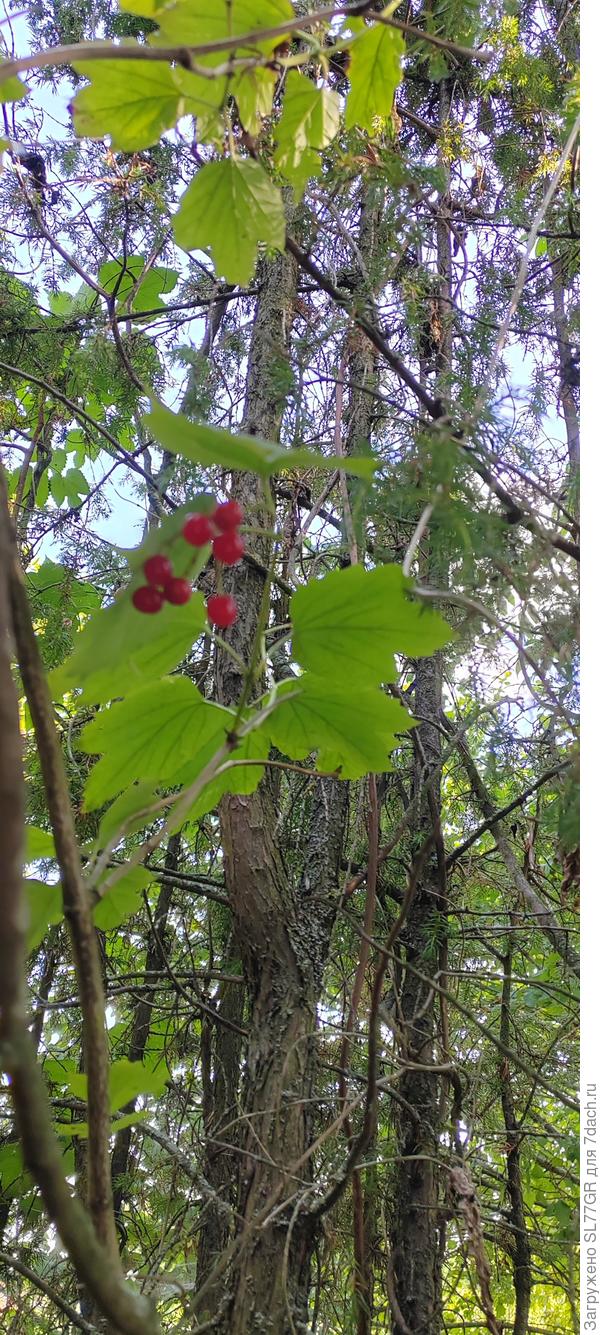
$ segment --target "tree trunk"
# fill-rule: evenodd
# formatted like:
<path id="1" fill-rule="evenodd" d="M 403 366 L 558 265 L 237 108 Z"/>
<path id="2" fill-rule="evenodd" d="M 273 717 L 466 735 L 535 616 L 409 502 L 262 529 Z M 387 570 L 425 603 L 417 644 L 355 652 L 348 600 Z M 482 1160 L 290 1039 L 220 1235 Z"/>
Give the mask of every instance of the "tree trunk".
<path id="1" fill-rule="evenodd" d="M 515 1315 L 512 1335 L 527 1335 L 532 1282 L 531 1269 L 531 1254 L 525 1218 L 520 1157 L 520 1139 L 514 1102 L 510 1070 L 507 1058 L 502 1059 L 499 1071 L 502 1107 L 507 1140 L 506 1159 L 507 1182 L 510 1205 L 510 1221 L 514 1238 L 513 1265 L 513 1278 L 515 1294 Z M 509 947 L 504 960 L 504 973 L 501 1006 L 500 1038 L 507 1048 L 510 1044 L 510 1022 L 512 959 L 512 943 L 509 938 Z M 511 924 L 515 923 L 511 914 Z"/>
<path id="2" fill-rule="evenodd" d="M 221 1199 L 235 1207 L 239 1172 L 239 1093 L 243 1035 L 241 1029 L 244 1014 L 245 988 L 240 977 L 240 983 L 222 982 L 219 991 L 216 1023 L 204 1016 L 202 1027 L 202 1086 L 205 1144 L 205 1176 Z M 224 1211 L 217 1210 L 209 1201 L 202 1212 L 197 1255 L 197 1288 L 207 1280 L 213 1266 L 228 1242 L 231 1229 Z M 239 963 L 238 951 L 233 946 L 226 956 L 225 966 L 228 973 L 234 972 Z"/>
<path id="3" fill-rule="evenodd" d="M 174 885 L 165 880 L 160 889 L 154 919 L 153 929 L 150 933 L 147 947 L 145 972 L 150 979 L 155 981 L 156 975 L 163 970 L 167 921 Z M 133 1127 L 124 1127 L 117 1133 L 111 1164 L 114 1212 L 121 1225 L 121 1250 L 126 1241 L 126 1231 L 122 1216 L 123 1199 L 127 1194 L 127 1177 Z M 150 992 L 147 996 L 141 996 L 135 1010 L 128 1056 L 130 1061 L 139 1061 L 143 1060 L 151 1023 L 154 993 Z M 165 860 L 165 869 L 173 871 L 177 870 L 179 854 L 180 836 L 176 835 L 169 840 Z M 135 1098 L 122 1110 L 125 1115 L 135 1110 Z"/>
<path id="4" fill-rule="evenodd" d="M 445 1100 L 444 1086 L 434 1073 L 407 1072 L 400 1089 L 415 1114 L 407 1120 L 393 1103 L 399 1157 L 389 1232 L 391 1248 L 391 1274 L 397 1315 L 392 1314 L 392 1335 L 405 1335 L 404 1322 L 412 1335 L 438 1335 L 441 1318 L 441 1275 L 445 1237 L 442 1218 L 438 1211 L 438 1141 Z M 415 827 L 416 851 L 432 833 L 436 847 L 416 892 L 407 922 L 406 962 L 434 975 L 445 958 L 446 904 L 444 851 L 440 823 L 441 795 L 439 714 L 442 706 L 442 658 L 438 655 L 416 662 L 414 713 L 421 720 L 416 737 L 412 796 L 416 798 L 432 770 L 438 774 L 420 808 Z M 436 358 L 436 393 L 442 398 L 449 387 L 452 367 L 452 258 L 446 194 L 442 194 L 437 203 L 436 242 L 437 285 L 440 332 Z M 407 1052 L 411 1060 L 427 1064 L 436 1061 L 437 1024 L 433 995 L 427 996 L 427 987 L 407 970 L 400 970 L 397 979 Z M 450 112 L 450 84 L 444 80 L 439 88 L 438 123 L 443 129 Z M 436 559 L 427 553 L 423 558 L 434 584 L 436 580 Z M 443 1050 L 445 1023 L 442 1018 L 440 1046 Z"/>
<path id="5" fill-rule="evenodd" d="M 301 887 L 295 889 L 276 839 L 277 815 L 272 784 L 268 776 L 253 795 L 225 795 L 219 807 L 226 884 L 232 909 L 236 947 L 242 959 L 250 1016 L 243 1098 L 243 1136 L 240 1193 L 241 1238 L 231 1281 L 231 1297 L 224 1327 L 230 1335 L 272 1330 L 280 1335 L 306 1320 L 311 1234 L 300 1213 L 292 1228 L 289 1208 L 261 1230 L 253 1228 L 271 1198 L 279 1203 L 311 1179 L 307 1163 L 296 1178 L 288 1170 L 306 1153 L 310 1131 L 306 1105 L 311 1090 L 316 1007 L 334 909 L 345 814 L 345 785 L 331 785 L 316 827 L 321 844 L 318 853 L 311 835 Z M 249 358 L 243 431 L 277 441 L 282 417 L 297 273 L 293 260 L 284 255 L 259 266 L 260 290 Z M 240 615 L 226 636 L 245 664 L 251 660 L 264 586 L 264 575 L 246 561 L 225 576 L 226 587 L 236 598 Z M 272 525 L 261 483 L 249 475 L 235 475 L 231 494 L 243 505 L 248 522 L 263 529 Z M 243 677 L 237 661 L 219 652 L 216 671 L 217 698 L 230 706 L 240 699 Z M 199 1302 L 203 1316 L 211 1312 L 218 1323 L 218 1296 L 207 1278 Z M 252 551 L 267 565 L 270 543 L 259 536 L 252 539 Z"/>
<path id="6" fill-rule="evenodd" d="M 436 1335 L 440 1322 L 440 1261 L 437 1170 L 440 1091 L 438 1078 L 432 1073 L 409 1071 L 399 1089 L 414 1111 L 410 1119 L 396 1103 L 392 1104 L 398 1154 L 389 1224 L 392 1275 L 397 1308 L 412 1335 Z M 424 971 L 437 972 L 441 900 L 436 857 L 430 861 L 425 875 L 416 891 L 406 928 L 406 961 Z M 433 999 L 424 983 L 399 966 L 397 979 L 407 1053 L 411 1061 L 430 1064 L 436 1061 L 436 1022 Z M 436 721 L 441 701 L 442 665 L 438 655 L 419 661 L 416 672 L 415 715 Z M 420 722 L 414 769 L 414 794 L 418 792 L 431 768 L 440 764 L 440 733 L 432 722 Z M 424 798 L 416 832 L 418 847 L 431 831 L 432 816 L 428 800 Z M 392 1317 L 393 1335 L 406 1335 L 399 1318 Z M 434 799 L 439 812 L 440 779 L 433 786 Z"/>

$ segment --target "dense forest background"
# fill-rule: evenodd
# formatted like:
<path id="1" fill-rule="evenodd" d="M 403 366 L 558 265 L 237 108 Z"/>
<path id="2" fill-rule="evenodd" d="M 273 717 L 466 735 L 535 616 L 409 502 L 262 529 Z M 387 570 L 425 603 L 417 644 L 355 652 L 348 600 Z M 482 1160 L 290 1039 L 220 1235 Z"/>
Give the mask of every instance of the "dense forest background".
<path id="1" fill-rule="evenodd" d="M 456 1331 L 549 1335 L 578 1330 L 577 922 L 578 918 L 577 582 L 578 560 L 578 7 L 567 0 L 416 0 L 324 7 L 297 0 L 61 0 L 10 1 L 1 23 L 0 334 L 0 861 L 0 1325 L 19 1335 L 37 1332 L 425 1335 Z M 235 500 L 242 542 L 232 565 L 182 536 L 186 521 Z M 148 557 L 167 556 L 177 585 L 155 615 L 138 611 Z"/>

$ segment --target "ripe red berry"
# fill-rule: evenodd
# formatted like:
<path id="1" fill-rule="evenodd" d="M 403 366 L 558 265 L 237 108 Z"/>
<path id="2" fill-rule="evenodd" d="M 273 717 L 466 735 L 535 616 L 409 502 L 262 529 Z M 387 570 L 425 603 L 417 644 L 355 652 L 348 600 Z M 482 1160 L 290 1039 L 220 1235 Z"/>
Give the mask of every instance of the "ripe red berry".
<path id="1" fill-rule="evenodd" d="M 237 532 L 232 530 L 221 534 L 213 540 L 213 553 L 215 558 L 219 560 L 224 564 L 230 566 L 235 564 L 240 560 L 244 553 L 245 549 L 245 544 L 243 539 Z"/>
<path id="2" fill-rule="evenodd" d="M 215 535 L 215 528 L 211 518 L 207 515 L 203 514 L 192 514 L 187 517 L 183 527 L 182 535 L 186 542 L 193 546 L 199 548 L 209 543 Z"/>
<path id="3" fill-rule="evenodd" d="M 172 565 L 170 560 L 165 556 L 160 554 L 156 554 L 149 557 L 144 564 L 144 573 L 149 584 L 162 589 L 172 575 Z"/>
<path id="4" fill-rule="evenodd" d="M 187 579 L 180 577 L 172 577 L 166 582 L 164 590 L 164 596 L 171 604 L 182 605 L 186 603 L 190 600 L 193 591 L 191 585 Z"/>
<path id="5" fill-rule="evenodd" d="M 226 628 L 233 624 L 237 617 L 237 606 L 234 599 L 229 595 L 214 595 L 207 600 L 207 613 L 210 621 L 216 626 L 222 628 Z"/>
<path id="6" fill-rule="evenodd" d="M 229 531 L 235 529 L 243 522 L 244 516 L 244 512 L 241 506 L 234 500 L 230 500 L 218 505 L 213 517 L 215 526 L 222 532 Z"/>
<path id="7" fill-rule="evenodd" d="M 156 613 L 160 611 L 164 600 L 162 592 L 157 588 L 150 585 L 144 585 L 137 588 L 132 595 L 132 602 L 135 608 L 142 613 L 151 614 Z"/>

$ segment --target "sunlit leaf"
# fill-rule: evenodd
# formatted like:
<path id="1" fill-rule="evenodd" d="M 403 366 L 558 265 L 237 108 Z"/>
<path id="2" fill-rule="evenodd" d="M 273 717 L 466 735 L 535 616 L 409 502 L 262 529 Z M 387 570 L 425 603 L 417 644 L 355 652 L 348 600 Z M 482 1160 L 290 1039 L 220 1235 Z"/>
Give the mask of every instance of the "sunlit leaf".
<path id="1" fill-rule="evenodd" d="M 192 423 L 182 415 L 174 413 L 159 404 L 155 404 L 145 420 L 156 439 L 168 449 L 204 466 L 216 465 L 224 469 L 251 471 L 265 477 L 287 470 L 299 468 L 341 470 L 360 477 L 370 478 L 377 466 L 377 461 L 371 458 L 350 456 L 341 460 L 336 457 L 326 457 L 306 448 L 291 449 L 263 440 L 259 436 L 233 435 L 221 429 L 204 424 Z"/>
<path id="2" fill-rule="evenodd" d="M 399 30 L 376 23 L 367 27 L 362 20 L 356 22 L 355 29 L 359 34 L 350 47 L 350 64 L 349 68 L 350 90 L 346 102 L 346 123 L 348 127 L 359 126 L 370 131 L 375 117 L 386 118 L 390 115 L 395 90 L 401 80 L 401 58 L 405 49 L 404 37 Z"/>
<path id="3" fill-rule="evenodd" d="M 200 169 L 185 192 L 173 221 L 174 238 L 179 246 L 188 251 L 199 250 L 210 252 L 218 275 L 234 283 L 247 284 L 254 273 L 259 243 L 283 251 L 285 244 L 285 219 L 281 194 L 257 161 L 230 158 L 209 163 Z"/>
<path id="4" fill-rule="evenodd" d="M 99 713 L 82 731 L 79 742 L 81 749 L 91 754 L 102 753 L 102 757 L 92 769 L 85 786 L 86 809 L 91 810 L 113 796 L 133 780 L 177 781 L 186 763 L 207 741 L 224 733 L 229 715 L 217 705 L 207 703 L 188 677 L 171 677 L 151 684 Z"/>
<path id="5" fill-rule="evenodd" d="M 321 676 L 338 678 L 341 674 L 353 684 L 370 681 L 380 683 L 391 680 L 396 676 L 395 654 L 411 657 L 428 656 L 447 643 L 453 637 L 449 626 L 437 613 L 421 605 L 409 596 L 411 584 L 396 565 L 387 565 L 368 571 L 358 565 L 327 574 L 322 580 L 314 580 L 294 593 L 290 607 L 293 630 L 293 655 L 301 665 Z"/>
<path id="6" fill-rule="evenodd" d="M 273 742 L 284 754 L 301 761 L 314 752 L 318 753 L 318 767 L 326 771 L 339 771 L 341 778 L 357 779 L 371 771 L 382 772 L 391 769 L 390 754 L 396 747 L 396 734 L 404 733 L 415 724 L 401 704 L 376 687 L 354 687 L 350 690 L 344 681 L 308 673 L 297 679 L 284 683 L 280 690 L 282 702 L 269 719 L 268 726 Z"/>
<path id="7" fill-rule="evenodd" d="M 117 59 L 111 60 L 77 61 L 75 67 L 79 73 L 90 79 L 90 85 L 78 92 L 73 104 L 74 127 L 78 135 L 101 139 L 109 134 L 114 147 L 131 152 L 156 144 L 164 131 L 175 125 L 183 110 L 182 93 L 174 79 L 171 66 L 165 62 Z"/>

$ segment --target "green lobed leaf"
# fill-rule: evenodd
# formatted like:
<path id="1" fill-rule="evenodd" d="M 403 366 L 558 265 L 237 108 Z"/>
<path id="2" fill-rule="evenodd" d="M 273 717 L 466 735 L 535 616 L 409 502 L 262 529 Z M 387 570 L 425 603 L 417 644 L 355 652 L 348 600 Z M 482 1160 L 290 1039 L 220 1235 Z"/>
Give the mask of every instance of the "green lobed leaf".
<path id="1" fill-rule="evenodd" d="M 396 677 L 395 654 L 411 657 L 428 656 L 450 641 L 453 633 L 446 622 L 435 612 L 410 598 L 411 583 L 396 565 L 385 565 L 369 571 L 359 565 L 336 571 L 297 590 L 291 599 L 290 612 L 293 629 L 293 651 L 295 659 L 305 668 L 321 676 L 335 678 L 341 673 L 354 683 L 371 681 L 379 684 Z"/>
<path id="2" fill-rule="evenodd" d="M 191 44 L 207 43 L 275 26 L 295 16 L 289 0 L 128 0 L 121 6 L 131 12 L 155 19 L 160 25 L 160 30 L 153 38 L 159 46 L 166 40 L 176 43 Z M 282 38 L 267 39 L 259 45 L 261 49 L 272 50 Z M 206 57 L 198 57 L 198 63 L 203 64 Z"/>
<path id="3" fill-rule="evenodd" d="M 0 1198 L 7 1200 L 23 1196 L 31 1184 L 31 1179 L 24 1169 L 23 1152 L 19 1143 L 10 1141 L 0 1146 Z"/>
<path id="4" fill-rule="evenodd" d="M 139 910 L 141 902 L 142 892 L 153 884 L 153 874 L 144 867 L 133 866 L 112 886 L 102 895 L 102 881 L 97 889 L 101 897 L 93 911 L 93 917 L 96 927 L 103 931 L 109 931 L 119 926 Z M 112 873 L 113 867 L 107 873 L 107 879 Z"/>
<path id="5" fill-rule="evenodd" d="M 182 95 L 182 107 L 185 115 L 192 115 L 202 123 L 205 119 L 209 120 L 220 114 L 226 102 L 228 91 L 228 81 L 226 77 L 208 78 L 177 66 L 173 72 L 174 81 Z M 203 57 L 199 63 L 204 67 L 210 67 L 219 64 L 222 60 L 222 56 Z"/>
<path id="6" fill-rule="evenodd" d="M 63 915 L 63 902 L 60 882 L 47 883 L 37 880 L 24 880 L 24 886 L 28 915 L 28 925 L 26 947 L 28 953 L 36 949 L 41 943 L 46 935 L 48 928 L 62 921 Z"/>
<path id="7" fill-rule="evenodd" d="M 45 470 L 37 483 L 35 491 L 35 504 L 38 509 L 43 509 L 47 502 L 49 494 L 49 479 L 48 472 Z M 77 505 L 78 496 L 75 502 Z"/>
<path id="8" fill-rule="evenodd" d="M 133 1062 L 126 1059 L 121 1059 L 111 1064 L 109 1072 L 109 1095 L 111 1112 L 116 1112 L 131 1100 L 143 1094 L 150 1094 L 158 1097 L 164 1092 L 169 1075 L 167 1065 L 163 1062 L 153 1069 L 143 1062 Z"/>
<path id="9" fill-rule="evenodd" d="M 157 441 L 169 450 L 204 466 L 216 465 L 227 470 L 243 470 L 253 472 L 265 478 L 282 471 L 300 468 L 327 470 L 338 469 L 369 480 L 377 467 L 377 459 L 353 456 L 341 460 L 336 456 L 325 457 L 307 448 L 290 449 L 254 436 L 233 435 L 221 429 L 204 424 L 192 423 L 182 415 L 172 412 L 161 404 L 155 403 L 151 412 L 143 418 Z"/>
<path id="10" fill-rule="evenodd" d="M 312 752 L 319 752 L 318 767 L 328 772 L 338 770 L 341 778 L 355 780 L 372 771 L 383 772 L 391 769 L 390 754 L 396 747 L 396 735 L 415 727 L 415 722 L 400 703 L 386 695 L 377 687 L 352 687 L 331 677 L 318 677 L 310 672 L 299 678 L 284 682 L 278 690 L 282 703 L 271 715 L 267 725 L 273 742 L 281 751 L 292 759 L 303 760 Z M 291 699 L 284 698 L 291 692 L 295 693 Z"/>
<path id="11" fill-rule="evenodd" d="M 171 66 L 166 62 L 118 59 L 112 60 L 77 61 L 74 68 L 90 80 L 90 85 L 78 92 L 72 106 L 75 130 L 78 135 L 98 139 L 109 135 L 114 147 L 130 153 L 155 144 L 166 130 L 174 126 L 184 110 L 182 93 L 175 80 Z"/>
<path id="12" fill-rule="evenodd" d="M 264 764 L 232 764 L 225 772 L 206 785 L 185 817 L 185 823 L 200 820 L 206 813 L 214 810 L 225 793 L 250 794 L 256 790 L 265 772 Z M 237 748 L 231 753 L 229 760 L 234 762 L 243 760 L 260 761 L 267 761 L 269 756 L 269 739 L 266 729 L 257 728 L 245 737 Z M 183 785 L 192 782 L 194 778 L 209 761 L 215 749 L 205 748 L 203 753 L 195 757 L 193 766 L 189 766 L 182 780 Z"/>
<path id="13" fill-rule="evenodd" d="M 60 667 L 50 674 L 50 685 L 56 699 L 71 689 L 81 689 L 81 703 L 102 703 L 119 696 L 125 696 L 146 684 L 148 678 L 156 677 L 176 666 L 190 649 L 205 627 L 206 615 L 203 597 L 196 593 L 185 606 L 173 606 L 167 603 L 156 616 L 143 616 L 132 607 L 129 590 L 124 590 L 111 606 L 94 614 L 76 638 L 72 654 Z"/>
<path id="14" fill-rule="evenodd" d="M 185 765 L 209 740 L 220 738 L 229 722 L 229 714 L 216 705 L 206 702 L 190 679 L 185 677 L 171 677 L 151 684 L 100 713 L 83 729 L 79 741 L 80 748 L 90 754 L 102 753 L 102 757 L 92 769 L 85 786 L 85 807 L 92 810 L 119 792 L 134 779 L 178 782 Z"/>
<path id="15" fill-rule="evenodd" d="M 122 548 L 118 549 L 127 560 L 133 574 L 143 578 L 142 568 L 148 556 L 159 553 L 168 555 L 173 567 L 174 573 L 193 580 L 204 566 L 210 555 L 210 548 L 194 549 L 181 536 L 186 516 L 191 513 L 211 513 L 216 503 L 212 495 L 204 493 L 195 496 L 164 519 L 159 526 L 152 527 L 143 542 L 137 547 L 132 549 Z"/>
<path id="16" fill-rule="evenodd" d="M 122 835 L 134 833 L 156 818 L 156 813 L 152 815 L 145 814 L 146 809 L 156 801 L 156 784 L 152 781 L 142 780 L 131 785 L 112 803 L 101 819 L 95 844 L 96 848 L 103 849 L 120 830 Z"/>
<path id="17" fill-rule="evenodd" d="M 262 243 L 281 251 L 285 249 L 285 218 L 281 193 L 257 161 L 229 158 L 209 163 L 200 169 L 185 192 L 173 220 L 174 239 L 187 252 L 200 249 L 211 253 L 217 274 L 232 283 L 247 284 L 254 273 L 258 247 Z"/>
<path id="18" fill-rule="evenodd" d="M 328 145 L 336 135 L 339 127 L 340 104 L 338 95 L 330 89 L 317 87 L 312 80 L 292 69 L 287 75 L 282 114 L 276 132 L 277 147 L 274 157 L 275 165 L 295 186 L 300 193 L 308 178 L 315 173 L 315 155 L 312 150 L 321 149 Z"/>
<path id="19" fill-rule="evenodd" d="M 406 47 L 402 34 L 399 30 L 376 23 L 367 27 L 361 19 L 360 23 L 350 25 L 359 34 L 350 48 L 350 60 L 349 71 L 350 89 L 346 102 L 346 124 L 349 129 L 357 125 L 370 131 L 375 117 L 388 118 L 391 112 L 394 93 L 402 77 L 401 58 Z"/>
<path id="20" fill-rule="evenodd" d="M 163 1061 L 155 1068 L 141 1061 L 131 1061 L 125 1057 L 109 1064 L 109 1093 L 110 1111 L 115 1112 L 135 1098 L 144 1094 L 150 1094 L 158 1097 L 163 1093 L 169 1076 L 168 1069 Z M 66 1084 L 75 1097 L 83 1100 L 87 1100 L 87 1075 L 79 1072 L 67 1074 Z M 70 1128 L 64 1127 L 63 1130 L 73 1134 Z"/>
<path id="21" fill-rule="evenodd" d="M 235 98 L 241 122 L 245 130 L 253 136 L 260 134 L 263 120 L 271 114 L 274 92 L 278 77 L 274 71 L 257 66 L 243 70 L 237 75 L 230 88 L 231 93 Z"/>
<path id="22" fill-rule="evenodd" d="M 131 309 L 139 311 L 148 310 L 163 305 L 162 296 L 172 291 L 177 284 L 179 276 L 175 270 L 162 266 L 155 266 L 142 277 L 146 263 L 144 256 L 128 256 L 125 263 L 115 260 L 108 261 L 99 268 L 98 282 L 106 291 L 116 296 L 119 303 L 127 303 L 135 292 Z"/>
<path id="23" fill-rule="evenodd" d="M 68 495 L 76 497 L 77 499 L 89 493 L 89 484 L 85 476 L 79 468 L 70 468 L 65 472 L 63 480 Z"/>
<path id="24" fill-rule="evenodd" d="M 53 473 L 50 478 L 50 493 L 57 507 L 60 507 L 64 501 L 66 494 L 66 487 L 65 482 L 60 473 Z"/>

